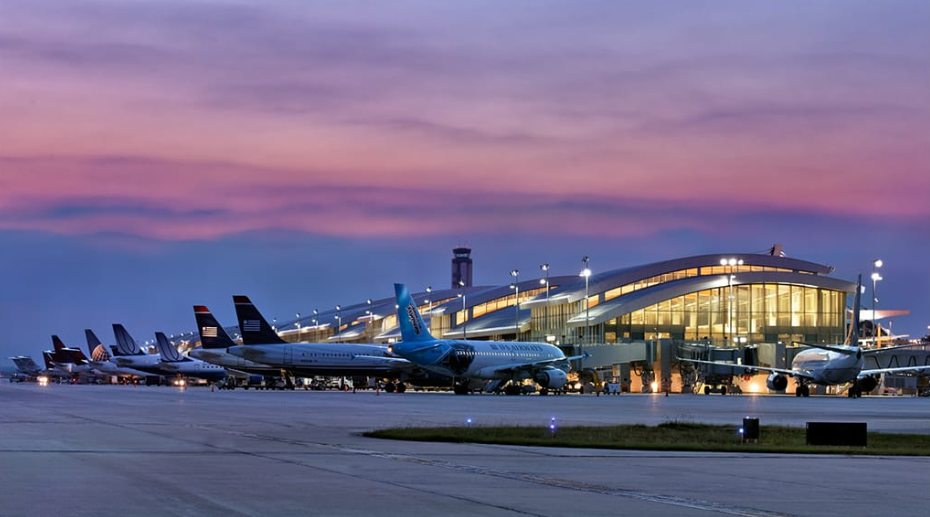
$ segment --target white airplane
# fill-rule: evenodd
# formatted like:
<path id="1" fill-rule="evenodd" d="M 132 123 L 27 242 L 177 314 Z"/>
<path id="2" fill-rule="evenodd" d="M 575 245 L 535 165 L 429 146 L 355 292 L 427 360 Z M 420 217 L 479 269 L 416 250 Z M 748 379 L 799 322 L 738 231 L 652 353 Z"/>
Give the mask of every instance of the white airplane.
<path id="1" fill-rule="evenodd" d="M 227 373 L 224 367 L 194 358 L 182 356 L 162 332 L 156 332 L 156 341 L 160 356 L 159 367 L 166 371 L 172 372 L 176 375 L 195 377 L 209 381 L 219 381 L 226 377 Z"/>
<path id="2" fill-rule="evenodd" d="M 42 370 L 30 356 L 18 356 L 8 358 L 13 361 L 18 370 L 10 378 L 10 382 L 34 381 L 38 381 L 40 377 L 48 377 L 49 373 L 48 369 Z"/>
<path id="3" fill-rule="evenodd" d="M 197 305 L 193 307 L 202 345 L 190 351 L 189 356 L 230 369 L 248 374 L 268 376 L 281 376 L 280 368 L 252 361 L 228 352 L 230 348 L 238 345 L 232 340 L 206 306 Z"/>
<path id="4" fill-rule="evenodd" d="M 892 348 L 864 349 L 847 343 L 858 341 L 861 283 L 861 275 L 859 275 L 854 303 L 853 318 L 845 345 L 831 345 L 808 343 L 800 343 L 813 348 L 798 353 L 792 361 L 791 369 L 745 365 L 679 358 L 680 361 L 703 364 L 721 365 L 742 370 L 748 373 L 759 371 L 771 372 L 766 381 L 769 390 L 780 391 L 787 387 L 788 377 L 794 377 L 797 383 L 796 396 L 810 396 L 810 384 L 823 385 L 839 385 L 849 383 L 853 384 L 848 393 L 850 397 L 861 397 L 862 392 L 868 392 L 874 389 L 878 382 L 874 375 L 886 373 L 914 372 L 924 370 L 930 371 L 930 366 L 917 366 L 871 369 L 864 369 L 864 355 L 886 352 Z"/>
<path id="5" fill-rule="evenodd" d="M 113 324 L 114 335 L 117 342 L 117 354 L 113 359 L 119 367 L 130 368 L 142 371 L 152 375 L 165 375 L 170 376 L 175 373 L 160 366 L 160 356 L 157 354 L 146 354 L 128 332 L 121 324 Z"/>
<path id="6" fill-rule="evenodd" d="M 406 359 L 392 355 L 388 346 L 375 344 L 341 343 L 289 343 L 281 339 L 247 296 L 236 295 L 234 300 L 244 345 L 229 348 L 230 353 L 247 359 L 287 370 L 298 376 L 314 376 L 367 377 L 388 378 L 392 383 L 385 390 L 402 392 L 406 390 L 406 381 L 416 385 L 445 386 L 451 385 L 451 378 L 422 370 Z"/>
<path id="7" fill-rule="evenodd" d="M 431 335 L 405 284 L 395 284 L 398 318 L 403 342 L 392 344 L 392 351 L 426 369 L 447 375 L 466 382 L 456 382 L 454 390 L 457 395 L 468 393 L 467 381 L 474 379 L 510 381 L 505 390 L 507 394 L 520 394 L 519 382 L 525 379 L 531 379 L 542 387 L 540 394 L 547 394 L 549 389 L 561 389 L 567 382 L 567 372 L 555 365 L 570 367 L 568 361 L 584 356 L 566 357 L 558 347 L 546 343 L 457 340 L 437 339 Z"/>

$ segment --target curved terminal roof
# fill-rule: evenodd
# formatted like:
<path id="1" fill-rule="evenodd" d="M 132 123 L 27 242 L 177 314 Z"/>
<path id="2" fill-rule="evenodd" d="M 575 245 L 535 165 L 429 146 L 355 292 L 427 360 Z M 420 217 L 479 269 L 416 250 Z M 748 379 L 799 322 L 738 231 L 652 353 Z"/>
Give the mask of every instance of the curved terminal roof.
<path id="1" fill-rule="evenodd" d="M 797 259 L 768 255 L 736 253 L 702 255 L 682 258 L 607 271 L 591 275 L 588 280 L 588 294 L 599 293 L 659 275 L 694 268 L 721 266 L 720 260 L 734 258 L 743 261 L 743 267 L 754 266 L 782 268 L 813 275 L 826 275 L 832 273 L 833 267 Z M 585 279 L 579 275 L 573 282 L 565 283 L 550 292 L 549 305 L 555 305 L 575 302 L 585 299 Z M 528 307 L 546 304 L 546 297 L 542 296 L 523 303 Z M 855 291 L 854 286 L 846 292 Z"/>

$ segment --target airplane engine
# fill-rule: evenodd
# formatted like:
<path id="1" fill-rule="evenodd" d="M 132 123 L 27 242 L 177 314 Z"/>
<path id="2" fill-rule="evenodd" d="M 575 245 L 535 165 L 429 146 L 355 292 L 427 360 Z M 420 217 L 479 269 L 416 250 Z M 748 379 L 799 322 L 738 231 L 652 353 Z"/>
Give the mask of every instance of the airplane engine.
<path id="1" fill-rule="evenodd" d="M 556 368 L 548 368 L 535 374 L 535 381 L 543 387 L 551 389 L 561 389 L 567 382 L 567 375 L 563 370 Z"/>
<path id="2" fill-rule="evenodd" d="M 776 373 L 772 373 L 767 377 L 766 384 L 769 390 L 777 391 L 781 391 L 787 389 L 788 380 L 786 376 L 781 374 Z"/>
<path id="3" fill-rule="evenodd" d="M 860 390 L 864 393 L 870 392 L 876 388 L 878 381 L 874 376 L 865 376 L 857 379 L 857 383 Z"/>

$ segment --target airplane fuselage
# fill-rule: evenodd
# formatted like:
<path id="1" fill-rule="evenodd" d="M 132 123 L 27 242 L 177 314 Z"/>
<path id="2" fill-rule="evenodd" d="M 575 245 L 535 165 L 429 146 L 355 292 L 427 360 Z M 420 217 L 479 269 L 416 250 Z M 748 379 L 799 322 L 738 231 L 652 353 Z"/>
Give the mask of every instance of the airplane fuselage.
<path id="1" fill-rule="evenodd" d="M 228 348 L 229 353 L 246 359 L 280 369 L 284 369 L 303 376 L 324 375 L 349 376 L 377 376 L 390 377 L 412 371 L 414 367 L 409 361 L 390 355 L 386 346 L 342 343 L 333 345 L 316 343 L 293 344 L 243 345 Z"/>
<path id="2" fill-rule="evenodd" d="M 195 377 L 210 381 L 216 381 L 221 380 L 226 377 L 227 373 L 225 368 L 214 364 L 196 359 L 192 359 L 188 358 L 187 360 L 166 362 L 160 362 L 160 367 L 167 371 L 171 371 L 176 375 Z"/>
<path id="3" fill-rule="evenodd" d="M 851 354 L 845 354 L 829 350 L 817 349 L 809 349 L 798 353 L 792 362 L 792 371 L 805 372 L 813 376 L 810 382 L 820 385 L 829 385 L 844 384 L 856 380 L 864 366 L 864 360 L 861 353 Z"/>
<path id="4" fill-rule="evenodd" d="M 393 346 L 394 351 L 429 370 L 456 377 L 495 380 L 504 380 L 513 379 L 514 374 L 500 371 L 502 367 L 565 359 L 564 353 L 557 347 L 543 343 L 446 340 L 439 339 L 431 342 L 398 343 Z M 522 370 L 520 378 L 531 378 L 530 371 Z"/>
<path id="5" fill-rule="evenodd" d="M 188 355 L 191 357 L 226 368 L 232 369 L 251 374 L 266 375 L 280 375 L 280 368 L 264 364 L 249 360 L 243 357 L 228 353 L 226 348 L 207 349 L 199 347 L 190 351 Z"/>
<path id="6" fill-rule="evenodd" d="M 121 367 L 110 361 L 93 361 L 91 364 L 94 370 L 102 374 L 107 375 L 143 377 L 150 375 L 148 373 L 126 367 Z"/>

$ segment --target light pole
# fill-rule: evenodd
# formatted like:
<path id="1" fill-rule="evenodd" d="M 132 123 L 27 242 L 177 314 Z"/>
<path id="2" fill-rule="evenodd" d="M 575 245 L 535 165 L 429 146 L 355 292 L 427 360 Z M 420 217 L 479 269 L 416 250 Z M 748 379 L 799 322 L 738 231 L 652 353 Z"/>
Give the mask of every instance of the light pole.
<path id="1" fill-rule="evenodd" d="M 591 271 L 589 268 L 589 257 L 587 256 L 582 257 L 583 269 L 579 275 L 585 278 L 585 333 L 584 338 L 582 341 L 582 356 L 583 354 L 583 346 L 589 339 L 589 334 L 590 330 L 589 325 L 590 315 L 589 308 L 589 279 L 591 275 Z"/>
<path id="2" fill-rule="evenodd" d="M 301 341 L 301 329 L 300 316 L 300 312 L 296 313 L 296 319 L 297 317 L 295 324 L 298 331 L 298 342 Z"/>
<path id="3" fill-rule="evenodd" d="M 317 333 L 319 329 L 317 328 L 319 327 L 318 314 L 319 314 L 317 309 L 313 309 L 313 316 L 312 320 L 313 324 L 313 328 L 315 337 L 311 339 L 318 339 L 318 335 Z"/>
<path id="4" fill-rule="evenodd" d="M 427 286 L 426 290 L 425 290 L 427 294 L 427 298 L 426 302 L 428 303 L 428 317 L 429 321 L 426 326 L 431 330 L 432 318 L 432 301 L 431 294 L 432 290 L 431 286 Z"/>
<path id="5" fill-rule="evenodd" d="M 463 340 L 467 339 L 467 322 L 468 318 L 467 315 L 465 286 L 465 282 L 462 280 L 458 280 L 458 285 L 461 289 L 460 297 L 462 298 L 462 308 L 463 314 L 462 318 L 463 328 Z"/>
<path id="6" fill-rule="evenodd" d="M 520 331 L 519 326 L 519 288 L 518 284 L 519 280 L 519 270 L 515 269 L 510 272 L 510 275 L 514 277 L 515 281 L 510 287 L 515 290 L 515 337 L 514 341 L 519 341 L 519 335 Z"/>
<path id="7" fill-rule="evenodd" d="M 337 340 L 338 342 L 341 338 L 341 305 L 336 305 L 335 308 L 336 312 L 337 326 L 337 330 L 336 337 L 337 335 Z"/>
<path id="8" fill-rule="evenodd" d="M 877 270 L 882 267 L 883 263 L 882 259 L 874 259 L 872 262 L 872 272 L 871 276 L 872 282 L 872 313 L 873 333 L 876 338 L 875 347 L 881 347 L 881 335 L 880 328 L 877 324 L 878 316 L 877 309 L 878 297 L 877 299 L 876 286 L 877 282 L 883 279 Z M 858 329 L 854 329 L 855 335 L 858 335 Z M 853 345 L 852 340 L 849 344 Z"/>
<path id="9" fill-rule="evenodd" d="M 545 286 L 546 294 L 545 324 L 545 333 L 547 337 L 549 333 L 549 284 L 549 263 L 545 263 L 540 265 L 540 269 L 545 272 L 545 279 L 540 279 L 540 283 Z"/>
<path id="10" fill-rule="evenodd" d="M 372 308 L 372 301 L 370 298 L 366 300 L 367 306 L 366 314 L 368 317 L 368 321 L 366 324 L 366 331 L 368 334 L 370 340 L 374 332 L 373 318 L 374 314 Z M 368 328 L 370 323 L 370 331 Z"/>

